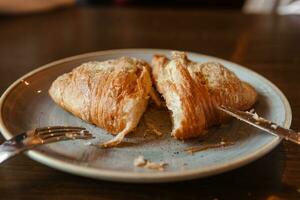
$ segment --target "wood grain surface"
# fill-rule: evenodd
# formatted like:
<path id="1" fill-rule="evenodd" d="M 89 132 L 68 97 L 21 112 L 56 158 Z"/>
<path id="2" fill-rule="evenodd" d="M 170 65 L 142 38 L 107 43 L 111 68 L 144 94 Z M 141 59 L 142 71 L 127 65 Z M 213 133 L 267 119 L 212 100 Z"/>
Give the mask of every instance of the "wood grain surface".
<path id="1" fill-rule="evenodd" d="M 241 64 L 263 75 L 277 85 L 285 94 L 290 102 L 293 113 L 292 128 L 300 131 L 300 16 L 245 15 L 239 12 L 227 10 L 223 11 L 187 9 L 147 8 L 114 8 L 110 7 L 80 8 L 72 8 L 39 14 L 23 16 L 0 16 L 0 93 L 2 94 L 11 83 L 24 74 L 46 63 L 62 58 L 92 51 L 123 48 L 162 48 L 192 51 L 219 57 Z M 244 167 L 224 174 L 197 180 L 174 183 L 160 184 L 129 184 L 109 182 L 89 179 L 67 174 L 52 169 L 33 161 L 22 155 L 0 166 L 0 199 L 129 199 L 253 199 L 265 199 L 269 200 L 284 199 L 300 199 L 300 147 L 290 143 L 283 142 L 266 156 Z M 0 143 L 4 139 L 0 137 Z"/>

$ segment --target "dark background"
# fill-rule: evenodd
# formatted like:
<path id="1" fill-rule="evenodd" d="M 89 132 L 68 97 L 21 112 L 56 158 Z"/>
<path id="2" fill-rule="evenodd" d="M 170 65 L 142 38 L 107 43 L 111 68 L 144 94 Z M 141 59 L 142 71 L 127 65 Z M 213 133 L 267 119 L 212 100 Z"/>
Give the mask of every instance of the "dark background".
<path id="1" fill-rule="evenodd" d="M 241 8 L 244 2 L 244 0 L 195 0 L 165 0 L 161 1 L 157 0 L 113 0 L 115 1 L 107 0 L 88 0 L 86 1 L 81 1 L 92 5 L 109 5 L 130 6 L 139 6 L 166 7 L 164 6 L 173 7 L 189 7 L 187 8 L 194 7 L 209 8 L 213 9 L 220 8 L 231 8 L 236 9 Z"/>
<path id="2" fill-rule="evenodd" d="M 241 64 L 263 75 L 280 88 L 287 97 L 293 110 L 293 117 L 292 128 L 300 131 L 300 94 L 299 90 L 300 82 L 300 20 L 299 16 L 259 15 L 245 15 L 238 9 L 204 9 L 204 7 L 189 9 L 163 7 L 118 6 L 102 5 L 96 6 L 71 7 L 43 13 L 0 17 L 0 95 L 13 82 L 26 73 L 40 66 L 55 60 L 83 53 L 110 49 L 127 48 L 162 48 L 192 51 L 219 57 Z M 267 155 L 248 165 L 230 172 L 206 178 L 176 183 L 154 184 L 123 184 L 84 178 L 60 172 L 33 161 L 23 155 L 19 156 L 0 166 L 0 199 L 53 199 L 57 200 L 74 199 L 208 199 L 265 199 L 270 200 L 285 199 L 300 200 L 300 149 L 297 145 L 283 141 L 279 146 Z M 0 136 L 0 143 L 5 140 Z"/>

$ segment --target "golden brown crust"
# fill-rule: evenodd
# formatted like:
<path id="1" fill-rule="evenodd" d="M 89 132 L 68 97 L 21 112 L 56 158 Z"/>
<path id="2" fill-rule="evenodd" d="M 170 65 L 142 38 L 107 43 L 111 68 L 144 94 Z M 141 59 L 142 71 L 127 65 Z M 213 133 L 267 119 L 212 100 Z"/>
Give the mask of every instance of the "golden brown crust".
<path id="1" fill-rule="evenodd" d="M 113 134 L 117 134 L 122 132 L 123 137 L 137 126 L 139 120 L 146 108 L 152 84 L 148 65 L 146 62 L 132 58 L 123 57 L 119 59 L 102 62 L 91 62 L 83 64 L 70 72 L 59 77 L 54 81 L 48 93 L 56 103 L 75 115 L 86 121 L 90 122 L 104 129 Z M 120 142 L 115 142 L 115 144 Z"/>
<path id="2" fill-rule="evenodd" d="M 234 73 L 227 69 L 219 63 L 196 63 L 189 60 L 184 52 L 173 52 L 171 61 L 167 57 L 159 55 L 154 56 L 152 60 L 153 68 L 153 75 L 157 89 L 165 99 L 167 107 L 172 111 L 173 126 L 172 135 L 179 139 L 186 139 L 200 136 L 206 133 L 205 129 L 212 125 L 222 123 L 228 118 L 217 110 L 215 106 L 222 105 L 231 106 L 238 109 L 243 110 L 249 109 L 256 101 L 257 95 L 255 91 L 250 85 L 239 80 Z"/>
<path id="3" fill-rule="evenodd" d="M 179 60 L 175 61 L 177 63 L 173 66 L 168 66 L 169 61 L 166 57 L 156 55 L 153 59 L 153 74 L 158 91 L 162 94 L 166 101 L 167 107 L 173 112 L 173 119 L 174 128 L 171 134 L 177 138 L 182 139 L 186 138 L 186 133 L 188 133 L 190 137 L 197 137 L 201 135 L 206 126 L 205 125 L 206 122 L 204 112 L 202 107 L 192 106 L 186 106 L 189 105 L 194 105 L 202 101 L 202 95 L 204 88 L 200 85 L 195 84 L 187 69 L 184 66 L 185 63 L 181 63 Z M 177 116 L 174 115 L 178 115 L 179 112 L 181 116 L 180 124 L 177 128 Z M 175 111 L 177 106 L 180 111 Z"/>

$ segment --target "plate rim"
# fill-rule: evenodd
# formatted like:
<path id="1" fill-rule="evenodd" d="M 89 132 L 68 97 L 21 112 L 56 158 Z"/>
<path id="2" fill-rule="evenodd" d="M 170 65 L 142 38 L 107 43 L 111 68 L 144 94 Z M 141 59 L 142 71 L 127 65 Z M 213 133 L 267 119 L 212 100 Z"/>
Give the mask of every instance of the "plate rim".
<path id="1" fill-rule="evenodd" d="M 144 172 L 126 172 L 95 168 L 79 165 L 75 163 L 67 162 L 61 160 L 50 156 L 36 150 L 30 150 L 25 153 L 32 159 L 53 168 L 69 173 L 96 179 L 124 182 L 146 183 L 163 182 L 169 182 L 187 180 L 215 175 L 234 169 L 241 167 L 260 158 L 268 153 L 280 143 L 281 139 L 274 137 L 275 138 L 266 145 L 259 149 L 242 157 L 229 162 L 224 162 L 218 165 L 202 168 L 196 168 L 182 171 L 166 172 L 142 173 Z M 9 139 L 13 136 L 4 124 L 2 113 L 4 103 L 7 97 L 21 81 L 39 72 L 59 64 L 73 60 L 91 56 L 98 56 L 118 53 L 139 52 L 152 52 L 157 51 L 166 53 L 175 50 L 167 49 L 141 48 L 132 48 L 128 49 L 115 49 L 86 53 L 73 56 L 57 60 L 41 66 L 25 74 L 15 81 L 5 90 L 0 99 L 0 130 L 5 139 Z M 281 90 L 274 84 L 266 78 L 251 69 L 224 59 L 195 52 L 190 52 L 186 51 L 188 54 L 213 59 L 230 64 L 242 70 L 247 71 L 253 74 L 258 78 L 261 79 L 273 89 L 280 98 L 286 111 L 284 125 L 285 128 L 289 128 L 292 120 L 292 113 L 290 105 L 287 99 Z"/>

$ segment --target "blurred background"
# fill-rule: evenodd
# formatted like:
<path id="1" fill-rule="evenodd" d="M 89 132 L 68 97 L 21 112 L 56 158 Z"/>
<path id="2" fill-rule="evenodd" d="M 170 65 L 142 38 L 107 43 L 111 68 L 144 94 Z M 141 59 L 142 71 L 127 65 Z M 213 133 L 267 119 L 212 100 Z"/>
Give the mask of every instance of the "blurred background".
<path id="1" fill-rule="evenodd" d="M 300 130 L 300 97 L 299 88 L 300 58 L 300 0 L 141 0 L 0 0 L 0 95 L 16 80 L 38 67 L 59 59 L 84 53 L 111 49 L 142 48 L 172 49 L 195 52 L 218 57 L 243 65 L 266 77 L 282 90 L 287 97 L 293 109 L 293 129 Z M 300 148 L 294 144 L 283 143 L 271 153 L 257 161 L 240 169 L 221 175 L 201 180 L 163 185 L 133 185 L 95 181 L 65 174 L 38 164 L 25 157 L 21 156 L 0 168 L 0 199 L 66 199 L 105 199 L 120 199 L 125 197 L 129 199 L 218 199 L 260 199 L 275 200 L 279 199 L 300 200 Z M 0 135 L 0 143 L 5 140 Z"/>
<path id="2" fill-rule="evenodd" d="M 284 15 L 287 14 L 300 14 L 300 0 L 221 0 L 223 1 L 215 0 L 166 0 L 162 1 L 140 0 L 47 0 L 49 1 L 41 0 L 0 0 L 0 12 L 3 14 L 24 14 L 40 12 L 47 11 L 64 7 L 73 6 L 105 6 L 109 5 L 114 6 L 143 6 L 160 7 L 164 6 L 173 7 L 199 8 L 210 9 L 237 9 L 241 10 L 246 13 L 263 13 L 265 14 L 276 13 Z"/>

